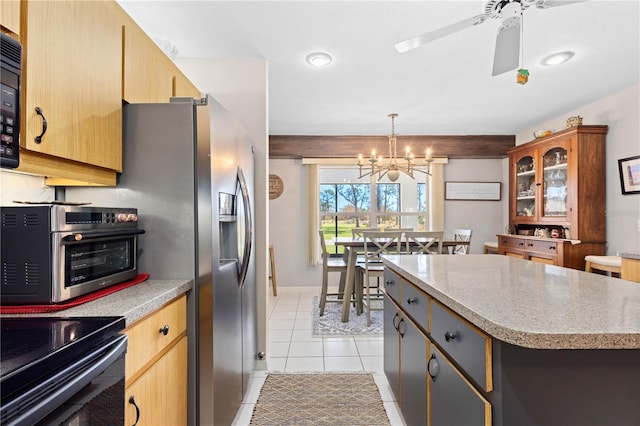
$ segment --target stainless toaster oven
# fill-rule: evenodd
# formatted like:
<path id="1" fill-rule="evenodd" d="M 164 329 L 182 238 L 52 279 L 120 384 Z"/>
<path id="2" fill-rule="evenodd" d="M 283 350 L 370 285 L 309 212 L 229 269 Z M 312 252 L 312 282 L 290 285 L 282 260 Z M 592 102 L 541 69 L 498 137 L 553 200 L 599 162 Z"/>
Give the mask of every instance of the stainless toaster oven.
<path id="1" fill-rule="evenodd" d="M 57 303 L 135 278 L 137 274 L 137 237 L 145 231 L 138 228 L 137 210 L 133 208 L 112 208 L 47 204 L 37 205 L 0 207 L 1 217 L 1 264 L 0 291 L 2 304 L 38 304 Z"/>

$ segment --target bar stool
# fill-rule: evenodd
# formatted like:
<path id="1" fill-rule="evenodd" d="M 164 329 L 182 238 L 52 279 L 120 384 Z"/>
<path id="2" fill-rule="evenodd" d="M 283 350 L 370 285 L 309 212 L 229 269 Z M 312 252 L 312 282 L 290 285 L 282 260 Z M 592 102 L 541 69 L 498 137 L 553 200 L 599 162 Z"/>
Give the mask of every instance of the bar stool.
<path id="1" fill-rule="evenodd" d="M 585 272 L 593 272 L 593 270 L 597 270 L 604 271 L 608 275 L 613 276 L 617 273 L 617 277 L 620 277 L 622 262 L 621 257 L 617 256 L 607 256 L 587 255 L 585 258 Z"/>
<path id="2" fill-rule="evenodd" d="M 494 253 L 497 254 L 498 252 L 498 242 L 485 242 L 484 245 L 484 254 Z"/>
<path id="3" fill-rule="evenodd" d="M 270 272 L 269 279 L 272 282 L 273 296 L 277 296 L 277 289 L 276 274 L 275 261 L 274 248 L 272 244 L 269 244 L 270 269 Z"/>

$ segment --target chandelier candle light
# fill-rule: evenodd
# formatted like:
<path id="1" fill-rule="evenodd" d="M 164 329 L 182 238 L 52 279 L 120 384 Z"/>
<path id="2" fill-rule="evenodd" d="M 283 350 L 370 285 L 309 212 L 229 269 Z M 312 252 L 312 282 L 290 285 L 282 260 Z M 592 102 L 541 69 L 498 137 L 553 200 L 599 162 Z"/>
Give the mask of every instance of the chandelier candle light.
<path id="1" fill-rule="evenodd" d="M 413 178 L 416 171 L 430 176 L 430 166 L 433 161 L 430 149 L 427 149 L 424 159 L 420 164 L 413 163 L 414 157 L 408 146 L 402 158 L 397 158 L 397 142 L 395 130 L 395 118 L 399 115 L 393 112 L 387 116 L 391 118 L 392 128 L 389 137 L 389 157 L 388 162 L 384 160 L 383 156 L 376 157 L 375 150 L 372 150 L 371 155 L 368 160 L 370 166 L 364 162 L 362 154 L 358 155 L 359 178 L 378 174 L 378 180 L 387 175 L 390 181 L 396 182 L 402 172 Z"/>

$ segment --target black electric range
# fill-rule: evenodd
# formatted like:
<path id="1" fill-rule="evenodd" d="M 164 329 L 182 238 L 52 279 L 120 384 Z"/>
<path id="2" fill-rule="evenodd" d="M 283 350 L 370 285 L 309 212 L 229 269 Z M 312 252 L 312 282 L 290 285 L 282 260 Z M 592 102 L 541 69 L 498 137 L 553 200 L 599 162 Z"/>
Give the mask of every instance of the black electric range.
<path id="1" fill-rule="evenodd" d="M 98 388 L 111 388 L 116 382 L 122 382 L 122 389 L 117 389 L 120 407 L 124 406 L 124 354 L 126 350 L 126 335 L 118 334 L 125 328 L 125 319 L 121 317 L 99 317 L 77 318 L 53 317 L 6 317 L 0 319 L 0 393 L 1 397 L 0 424 L 36 424 L 72 400 L 74 407 L 66 409 L 67 413 L 61 416 L 56 413 L 56 422 L 65 424 L 62 418 L 83 411 L 81 407 L 90 401 L 79 402 L 82 396 L 90 396 L 89 400 L 100 399 L 101 392 Z M 88 404 L 84 416 L 88 410 L 96 411 Z"/>

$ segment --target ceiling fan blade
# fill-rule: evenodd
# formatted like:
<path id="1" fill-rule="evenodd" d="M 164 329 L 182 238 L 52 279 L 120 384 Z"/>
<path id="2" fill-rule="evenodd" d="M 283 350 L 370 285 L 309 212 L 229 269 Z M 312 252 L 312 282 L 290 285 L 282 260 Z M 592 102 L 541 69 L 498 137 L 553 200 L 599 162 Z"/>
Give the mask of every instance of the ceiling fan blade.
<path id="1" fill-rule="evenodd" d="M 481 14 L 449 25 L 417 36 L 397 43 L 394 46 L 399 53 L 403 53 L 430 42 L 444 37 L 472 26 L 477 25 L 485 21 L 490 16 L 487 14 Z"/>
<path id="2" fill-rule="evenodd" d="M 521 17 L 513 17 L 504 21 L 502 26 L 498 30 L 496 42 L 492 75 L 495 76 L 517 68 L 519 64 L 520 38 L 521 30 Z"/>
<path id="3" fill-rule="evenodd" d="M 537 7 L 542 9 L 555 7 L 562 6 L 575 3 L 579 3 L 588 1 L 590 0 L 539 0 L 536 4 Z"/>

